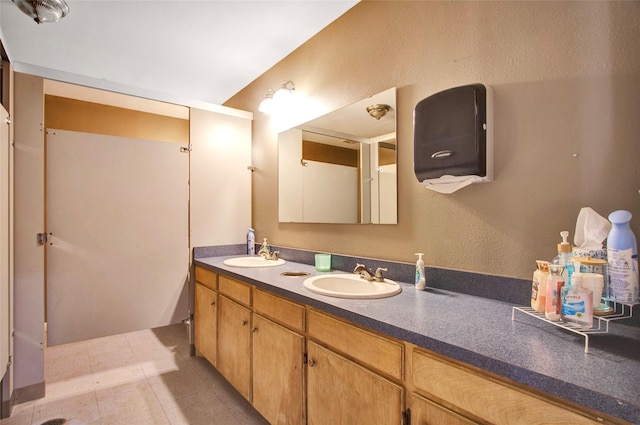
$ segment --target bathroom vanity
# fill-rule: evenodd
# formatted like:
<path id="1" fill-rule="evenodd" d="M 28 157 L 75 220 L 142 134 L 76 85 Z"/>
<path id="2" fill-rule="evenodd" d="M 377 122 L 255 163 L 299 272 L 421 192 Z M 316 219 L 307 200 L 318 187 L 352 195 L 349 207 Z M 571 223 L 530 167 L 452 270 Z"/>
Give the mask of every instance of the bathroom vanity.
<path id="1" fill-rule="evenodd" d="M 290 271 L 319 275 L 312 266 L 288 261 L 279 267 L 241 268 L 223 265 L 224 257 L 209 257 L 195 260 L 195 337 L 196 353 L 203 356 L 272 424 L 498 424 L 570 423 L 575 424 L 624 424 L 638 422 L 640 408 L 637 379 L 638 359 L 619 362 L 584 353 L 580 343 L 551 333 L 534 323 L 511 322 L 511 305 L 502 302 L 440 290 L 416 291 L 411 284 L 402 284 L 403 292 L 390 298 L 362 300 L 332 298 L 307 291 L 302 284 L 305 277 L 286 277 L 281 272 Z M 589 377 L 553 363 L 562 359 L 575 365 L 608 368 Z M 602 380 L 605 373 L 616 374 L 615 379 Z"/>

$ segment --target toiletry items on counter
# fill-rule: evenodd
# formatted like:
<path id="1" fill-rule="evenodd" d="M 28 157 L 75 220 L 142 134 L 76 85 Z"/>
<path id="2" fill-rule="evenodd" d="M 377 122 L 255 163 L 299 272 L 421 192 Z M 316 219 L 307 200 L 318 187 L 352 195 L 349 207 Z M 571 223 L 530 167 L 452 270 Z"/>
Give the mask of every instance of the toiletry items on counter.
<path id="1" fill-rule="evenodd" d="M 545 315 L 548 320 L 555 321 L 561 321 L 561 306 L 560 297 L 562 288 L 565 284 L 564 270 L 564 266 L 557 264 L 549 264 L 549 272 L 546 283 Z"/>
<path id="2" fill-rule="evenodd" d="M 536 263 L 537 269 L 534 271 L 532 284 L 531 303 L 531 308 L 540 313 L 545 313 L 546 289 L 546 283 L 549 273 L 549 261 L 537 260 Z"/>
<path id="3" fill-rule="evenodd" d="M 568 241 L 569 231 L 561 231 L 560 234 L 562 238 L 562 242 L 557 245 L 558 254 L 553 259 L 551 262 L 552 264 L 561 265 L 564 267 L 564 276 L 566 279 L 566 281 L 569 285 L 571 283 L 571 279 L 574 269 L 572 259 L 572 246 Z"/>
<path id="4" fill-rule="evenodd" d="M 253 228 L 248 228 L 247 237 L 247 254 L 252 255 L 256 254 L 255 253 L 255 232 Z"/>
<path id="5" fill-rule="evenodd" d="M 415 276 L 415 288 L 418 290 L 425 290 L 426 288 L 425 268 L 423 258 L 424 253 L 416 253 L 415 255 L 419 257 L 416 263 Z"/>
<path id="6" fill-rule="evenodd" d="M 271 249 L 267 242 L 267 238 L 263 238 L 263 242 L 258 252 L 258 255 L 261 255 L 268 259 L 269 258 L 271 253 Z"/>
<path id="7" fill-rule="evenodd" d="M 583 277 L 583 273 L 574 273 L 572 282 L 562 287 L 560 296 L 561 310 L 561 320 L 564 322 L 571 322 L 576 324 L 583 329 L 590 329 L 593 325 L 593 291 L 589 290 L 584 287 Z"/>
<path id="8" fill-rule="evenodd" d="M 632 215 L 629 211 L 619 210 L 611 213 L 608 218 L 612 225 L 607 240 L 607 250 L 608 272 L 610 283 L 610 297 L 618 301 L 626 303 L 635 303 L 639 301 L 639 285 L 638 262 L 637 241 L 630 227 L 630 222 Z"/>

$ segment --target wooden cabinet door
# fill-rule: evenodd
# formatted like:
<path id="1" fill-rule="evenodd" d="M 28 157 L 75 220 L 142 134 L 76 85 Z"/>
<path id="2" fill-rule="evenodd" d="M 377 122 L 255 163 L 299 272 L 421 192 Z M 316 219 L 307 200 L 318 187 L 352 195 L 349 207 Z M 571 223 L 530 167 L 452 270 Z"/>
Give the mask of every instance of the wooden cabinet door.
<path id="1" fill-rule="evenodd" d="M 237 303 L 221 295 L 218 299 L 219 318 L 218 325 L 218 350 L 217 367 L 219 371 L 246 399 L 250 401 L 251 357 L 251 311 Z"/>
<path id="2" fill-rule="evenodd" d="M 254 407 L 271 425 L 304 425 L 303 367 L 304 357 L 304 337 L 259 315 L 253 314 L 253 389 L 252 393 Z"/>
<path id="3" fill-rule="evenodd" d="M 473 425 L 476 423 L 467 419 L 460 415 L 416 394 L 412 394 L 410 403 L 411 419 L 411 425 L 440 425 L 444 424 L 451 425 Z"/>
<path id="4" fill-rule="evenodd" d="M 209 361 L 212 365 L 216 366 L 217 338 L 217 293 L 200 283 L 196 283 L 195 288 L 194 328 L 195 338 L 195 346 L 199 353 Z"/>
<path id="5" fill-rule="evenodd" d="M 400 425 L 402 421 L 402 414 L 404 402 L 404 391 L 402 387 L 329 350 L 309 341 L 307 345 L 308 350 L 307 387 L 307 413 L 309 425 L 333 425 L 338 424 L 361 425 Z"/>

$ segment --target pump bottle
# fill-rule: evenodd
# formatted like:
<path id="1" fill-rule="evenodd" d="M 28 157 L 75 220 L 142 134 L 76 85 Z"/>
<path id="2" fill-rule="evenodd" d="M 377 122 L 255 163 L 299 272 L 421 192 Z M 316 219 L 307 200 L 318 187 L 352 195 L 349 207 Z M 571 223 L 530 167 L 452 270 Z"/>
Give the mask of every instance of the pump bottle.
<path id="1" fill-rule="evenodd" d="M 415 276 L 415 286 L 417 290 L 426 290 L 426 282 L 424 264 L 423 257 L 424 253 L 416 253 L 415 255 L 419 257 L 416 263 Z"/>
<path id="2" fill-rule="evenodd" d="M 550 264 L 560 265 L 564 267 L 564 271 L 563 275 L 566 279 L 567 284 L 571 285 L 571 277 L 573 273 L 574 269 L 572 258 L 572 246 L 568 241 L 569 231 L 561 231 L 560 234 L 562 238 L 562 242 L 557 245 L 558 254 L 554 257 Z"/>

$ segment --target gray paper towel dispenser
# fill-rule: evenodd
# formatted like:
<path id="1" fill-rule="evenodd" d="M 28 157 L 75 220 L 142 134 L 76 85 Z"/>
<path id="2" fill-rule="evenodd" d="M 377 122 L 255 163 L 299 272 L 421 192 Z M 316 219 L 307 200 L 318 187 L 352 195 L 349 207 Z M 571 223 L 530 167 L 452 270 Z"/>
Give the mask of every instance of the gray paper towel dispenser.
<path id="1" fill-rule="evenodd" d="M 453 88 L 434 94 L 417 103 L 414 112 L 414 169 L 417 179 L 431 189 L 444 193 L 449 193 L 476 182 L 493 181 L 493 98 L 491 88 L 480 84 L 473 84 Z"/>

